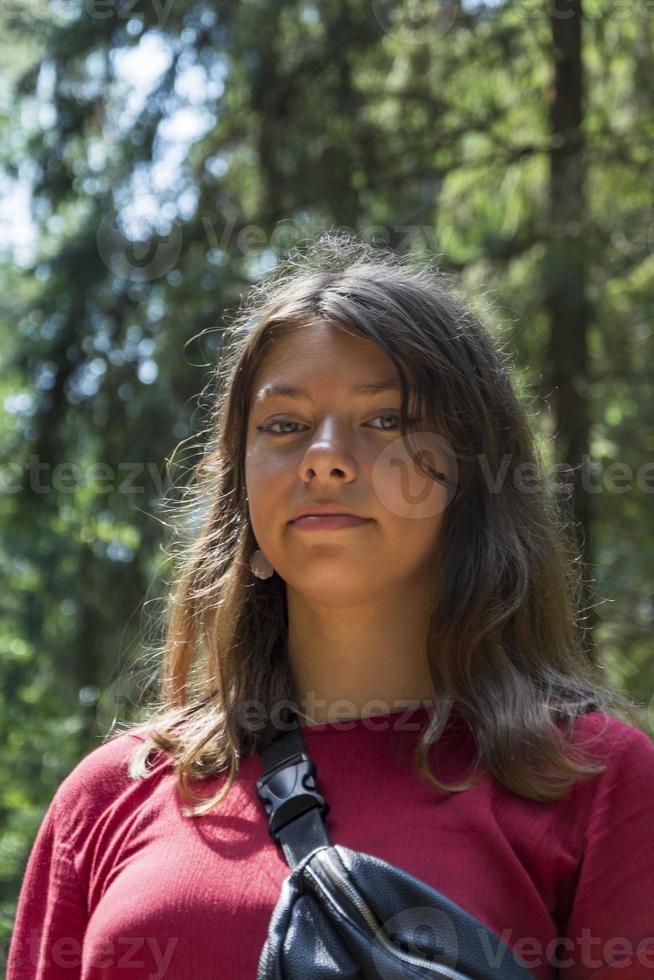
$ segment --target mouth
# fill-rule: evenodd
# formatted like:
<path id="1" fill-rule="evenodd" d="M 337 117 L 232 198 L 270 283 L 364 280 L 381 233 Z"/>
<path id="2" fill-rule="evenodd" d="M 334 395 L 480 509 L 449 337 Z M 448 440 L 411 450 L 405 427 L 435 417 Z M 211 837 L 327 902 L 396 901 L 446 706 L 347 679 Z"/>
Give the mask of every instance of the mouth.
<path id="1" fill-rule="evenodd" d="M 358 517 L 352 515 L 338 514 L 326 514 L 322 515 L 306 515 L 290 522 L 292 526 L 302 530 L 334 530 L 360 526 L 369 523 L 370 519 Z"/>

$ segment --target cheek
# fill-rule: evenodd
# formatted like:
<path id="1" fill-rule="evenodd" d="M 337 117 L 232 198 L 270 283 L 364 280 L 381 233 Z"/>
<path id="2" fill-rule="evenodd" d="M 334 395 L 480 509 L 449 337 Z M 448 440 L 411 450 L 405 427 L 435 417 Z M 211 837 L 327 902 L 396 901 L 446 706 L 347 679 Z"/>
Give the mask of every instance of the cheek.
<path id="1" fill-rule="evenodd" d="M 245 457 L 245 466 L 246 482 L 254 487 L 257 484 L 263 479 L 271 464 L 268 455 L 256 441 L 253 445 L 248 445 Z"/>
<path id="2" fill-rule="evenodd" d="M 245 465 L 245 477 L 246 489 L 251 515 L 269 513 L 281 505 L 287 504 L 291 492 L 284 489 L 289 481 L 289 474 L 293 474 L 293 468 L 288 463 L 281 460 L 278 454 L 270 454 L 256 447 L 246 454 Z"/>
<path id="3" fill-rule="evenodd" d="M 408 529 L 414 526 L 422 529 L 418 532 L 430 537 L 436 532 L 448 503 L 448 492 L 445 487 L 422 470 L 414 461 L 402 441 L 398 440 L 378 454 L 372 468 L 372 482 L 374 494 L 386 510 L 403 520 Z M 441 465 L 439 460 L 428 458 L 430 464 L 437 468 Z"/>
<path id="4" fill-rule="evenodd" d="M 444 518 L 443 514 L 436 515 L 430 514 L 423 517 L 417 516 L 415 509 L 411 518 L 388 518 L 393 522 L 394 536 L 400 548 L 404 547 L 415 553 L 430 553 L 438 542 L 440 537 Z"/>
<path id="5" fill-rule="evenodd" d="M 277 456 L 255 448 L 247 454 L 245 461 L 245 485 L 252 528 L 257 538 L 261 544 L 270 538 L 289 506 L 292 495 L 289 478 L 289 467 L 284 465 Z"/>

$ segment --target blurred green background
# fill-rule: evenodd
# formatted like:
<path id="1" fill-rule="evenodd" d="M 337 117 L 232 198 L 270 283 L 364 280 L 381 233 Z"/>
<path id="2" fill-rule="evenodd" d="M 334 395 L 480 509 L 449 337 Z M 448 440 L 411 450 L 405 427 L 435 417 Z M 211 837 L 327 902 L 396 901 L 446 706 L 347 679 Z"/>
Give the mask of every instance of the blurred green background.
<path id="1" fill-rule="evenodd" d="M 547 457 L 570 465 L 572 500 L 589 587 L 587 627 L 616 685 L 648 709 L 654 692 L 653 603 L 654 398 L 653 394 L 654 210 L 654 7 L 643 0 L 479 2 L 362 0 L 222 0 L 221 4 L 173 0 L 4 0 L 2 7 L 1 129 L 0 492 L 0 943 L 6 953 L 23 867 L 44 811 L 60 781 L 118 720 L 130 716 L 149 655 L 159 640 L 168 572 L 165 505 L 189 476 L 206 421 L 208 374 L 220 348 L 224 311 L 235 310 L 249 285 L 290 251 L 329 229 L 347 229 L 366 241 L 425 256 L 453 274 L 514 362 L 516 381 Z"/>

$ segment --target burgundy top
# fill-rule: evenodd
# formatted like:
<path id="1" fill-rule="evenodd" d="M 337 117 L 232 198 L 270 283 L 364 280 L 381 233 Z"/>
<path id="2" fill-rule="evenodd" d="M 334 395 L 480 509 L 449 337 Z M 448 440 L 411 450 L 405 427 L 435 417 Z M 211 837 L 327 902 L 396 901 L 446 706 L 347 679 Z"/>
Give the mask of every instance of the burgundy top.
<path id="1" fill-rule="evenodd" d="M 318 786 L 331 806 L 327 821 L 331 841 L 382 858 L 444 893 L 497 934 L 539 979 L 654 978 L 654 742 L 641 731 L 599 710 L 576 719 L 574 739 L 584 741 L 607 767 L 603 774 L 576 784 L 563 800 L 542 804 L 511 793 L 486 773 L 473 789 L 449 795 L 427 785 L 412 766 L 412 752 L 429 709 L 421 707 L 376 716 L 301 728 L 308 753 L 316 762 Z M 242 758 L 239 777 L 218 812 L 198 818 L 183 817 L 169 758 L 159 755 L 153 771 L 141 782 L 128 778 L 127 759 L 144 735 L 129 733 L 99 746 L 83 758 L 59 787 L 43 819 L 26 867 L 9 954 L 8 980 L 254 980 L 272 911 L 289 870 L 280 849 L 272 842 L 255 785 L 263 770 L 258 755 Z M 455 781 L 472 771 L 475 740 L 458 712 L 429 756 L 432 770 L 446 781 Z M 212 792 L 227 779 L 223 773 L 204 785 Z"/>

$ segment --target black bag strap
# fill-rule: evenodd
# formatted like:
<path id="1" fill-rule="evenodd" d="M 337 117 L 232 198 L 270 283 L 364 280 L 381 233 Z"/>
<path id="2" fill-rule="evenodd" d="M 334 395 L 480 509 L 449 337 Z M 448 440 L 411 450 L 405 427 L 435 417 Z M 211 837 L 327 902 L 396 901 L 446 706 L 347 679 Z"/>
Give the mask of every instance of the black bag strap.
<path id="1" fill-rule="evenodd" d="M 318 791 L 316 785 L 316 768 L 312 759 L 307 755 L 297 715 L 291 712 L 289 722 L 290 728 L 258 751 L 263 764 L 264 774 L 257 782 L 257 794 L 262 801 L 269 818 L 269 832 L 272 838 L 282 849 L 288 865 L 292 869 L 306 856 L 319 846 L 332 846 L 323 819 L 329 811 L 329 805 Z"/>
<path id="2" fill-rule="evenodd" d="M 305 856 L 318 847 L 332 845 L 323 819 L 331 808 L 317 789 L 315 764 L 306 751 L 297 714 L 289 707 L 285 716 L 287 730 L 283 732 L 268 745 L 261 748 L 258 753 L 262 761 L 264 774 L 257 782 L 257 794 L 262 801 L 269 819 L 269 834 L 282 849 L 288 865 L 292 870 Z M 590 701 L 583 706 L 581 714 L 592 711 L 599 707 L 598 703 Z"/>

